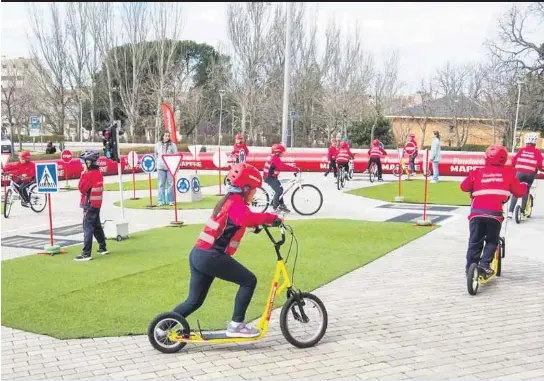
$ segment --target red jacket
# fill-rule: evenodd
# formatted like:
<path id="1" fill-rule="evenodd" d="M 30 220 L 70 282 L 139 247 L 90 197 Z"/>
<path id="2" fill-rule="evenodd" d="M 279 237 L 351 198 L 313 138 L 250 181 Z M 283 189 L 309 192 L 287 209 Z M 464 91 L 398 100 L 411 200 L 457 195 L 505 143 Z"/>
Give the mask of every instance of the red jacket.
<path id="1" fill-rule="evenodd" d="M 232 151 L 231 154 L 237 157 L 239 157 L 239 153 L 241 149 L 242 150 L 245 152 L 246 159 L 247 158 L 249 151 L 247 147 L 246 143 L 235 143 Z"/>
<path id="2" fill-rule="evenodd" d="M 368 152 L 369 157 L 372 158 L 377 157 L 375 158 L 380 158 L 387 155 L 387 153 L 379 144 L 378 146 L 374 146 L 369 149 Z"/>
<path id="3" fill-rule="evenodd" d="M 86 173 L 81 175 L 78 185 L 79 190 L 81 194 L 80 205 L 84 210 L 88 210 L 91 207 L 97 208 L 101 208 L 103 197 L 103 176 L 101 171 L 97 168 L 98 169 L 89 169 Z"/>
<path id="4" fill-rule="evenodd" d="M 346 148 L 340 148 L 337 157 L 336 162 L 340 164 L 347 163 L 348 163 L 350 158 L 353 158 L 354 156 L 349 147 L 349 146 Z"/>
<path id="5" fill-rule="evenodd" d="M 533 173 L 537 173 L 538 171 L 543 169 L 543 159 L 541 151 L 534 146 L 527 146 L 520 149 L 512 159 L 512 165 L 518 172 Z"/>
<path id="6" fill-rule="evenodd" d="M 255 213 L 250 210 L 240 194 L 232 194 L 226 201 L 216 217 L 211 217 L 206 223 L 198 238 L 195 247 L 206 250 L 215 250 L 230 255 L 234 255 L 238 247 L 247 227 L 253 227 L 265 224 L 272 224 L 278 215 L 270 213 Z"/>
<path id="7" fill-rule="evenodd" d="M 292 172 L 297 171 L 298 168 L 287 164 L 282 161 L 279 156 L 272 154 L 265 164 L 263 170 L 263 178 L 272 177 L 277 178 L 281 171 Z"/>
<path id="8" fill-rule="evenodd" d="M 25 182 L 29 182 L 33 180 L 36 176 L 35 162 L 27 161 L 24 165 L 20 162 L 12 163 L 7 163 L 2 173 L 11 174 L 15 177 L 24 175 L 28 176 L 26 178 L 21 180 Z"/>
<path id="9" fill-rule="evenodd" d="M 460 185 L 462 191 L 467 192 L 471 192 L 472 202 L 470 215 L 468 216 L 469 220 L 475 217 L 483 217 L 494 218 L 501 222 L 503 221 L 503 205 L 511 194 L 517 197 L 523 197 L 528 191 L 527 184 L 519 182 L 512 167 L 500 167 L 487 165 L 484 167 L 471 171 L 467 177 Z"/>
<path id="10" fill-rule="evenodd" d="M 328 160 L 330 161 L 335 160 L 338 154 L 338 149 L 334 146 L 331 145 L 328 149 Z"/>

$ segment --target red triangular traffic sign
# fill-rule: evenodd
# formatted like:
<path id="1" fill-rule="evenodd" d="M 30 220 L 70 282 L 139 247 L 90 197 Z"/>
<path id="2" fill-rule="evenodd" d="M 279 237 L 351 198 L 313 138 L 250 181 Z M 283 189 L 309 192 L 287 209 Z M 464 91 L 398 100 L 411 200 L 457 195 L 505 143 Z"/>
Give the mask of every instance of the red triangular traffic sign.
<path id="1" fill-rule="evenodd" d="M 164 154 L 162 155 L 162 159 L 171 175 L 174 176 L 179 168 L 182 160 L 182 153 L 177 153 L 175 154 Z"/>

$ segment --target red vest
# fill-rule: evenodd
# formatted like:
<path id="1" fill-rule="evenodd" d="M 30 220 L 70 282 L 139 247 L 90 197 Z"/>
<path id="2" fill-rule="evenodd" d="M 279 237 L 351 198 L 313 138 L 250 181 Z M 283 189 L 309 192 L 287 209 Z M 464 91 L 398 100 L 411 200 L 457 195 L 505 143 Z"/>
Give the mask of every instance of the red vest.
<path id="1" fill-rule="evenodd" d="M 81 198 L 80 204 L 85 210 L 91 207 L 97 208 L 101 208 L 103 197 L 103 175 L 99 169 L 94 169 L 88 171 L 85 175 L 84 181 L 90 181 L 90 188 L 84 193 L 82 193 Z"/>
<path id="2" fill-rule="evenodd" d="M 373 158 L 374 157 L 381 158 L 383 155 L 382 148 L 379 146 L 374 146 L 368 151 L 369 157 Z"/>
<path id="3" fill-rule="evenodd" d="M 341 148 L 338 153 L 336 160 L 337 163 L 341 163 L 340 164 L 349 162 L 350 157 L 351 159 L 349 148 Z"/>
<path id="4" fill-rule="evenodd" d="M 220 211 L 216 217 L 212 217 L 207 221 L 196 242 L 196 247 L 207 250 L 214 249 L 227 254 L 231 256 L 235 254 L 242 238 L 243 238 L 246 228 L 244 227 L 234 225 L 228 218 L 228 213 L 231 206 L 235 200 L 236 195 L 232 195 L 223 205 Z"/>
<path id="5" fill-rule="evenodd" d="M 538 169 L 540 169 L 542 165 L 542 154 L 535 147 L 531 147 L 527 146 L 520 149 L 515 156 L 513 162 L 515 163 L 515 167 L 516 171 L 520 172 L 531 173 L 536 173 Z"/>

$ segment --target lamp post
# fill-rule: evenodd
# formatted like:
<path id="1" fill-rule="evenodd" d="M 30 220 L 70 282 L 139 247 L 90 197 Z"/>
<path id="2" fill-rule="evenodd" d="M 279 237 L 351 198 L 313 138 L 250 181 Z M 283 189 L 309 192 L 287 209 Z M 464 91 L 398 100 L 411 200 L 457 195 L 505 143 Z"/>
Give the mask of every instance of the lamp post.
<path id="1" fill-rule="evenodd" d="M 522 81 L 517 81 L 518 87 L 518 94 L 516 111 L 515 122 L 513 137 L 513 139 L 511 153 L 514 154 L 516 143 L 516 138 L 518 121 L 519 111 L 520 100 L 521 90 Z"/>
<path id="2" fill-rule="evenodd" d="M 286 25 L 286 34 L 284 56 L 284 86 L 283 103 L 282 126 L 282 144 L 287 147 L 288 123 L 288 108 L 289 98 L 290 76 L 290 55 L 291 51 L 290 47 L 291 43 L 292 23 L 292 3 L 287 1 L 286 5 L 287 9 Z"/>
<path id="3" fill-rule="evenodd" d="M 220 100 L 220 112 L 219 127 L 218 148 L 218 154 L 219 160 L 218 158 L 219 170 L 218 174 L 219 190 L 219 195 L 222 195 L 222 189 L 221 169 L 222 165 L 221 160 L 221 148 L 220 148 L 222 136 L 222 121 L 223 101 L 223 97 L 225 94 L 225 90 L 220 89 L 222 90 L 219 90 Z"/>

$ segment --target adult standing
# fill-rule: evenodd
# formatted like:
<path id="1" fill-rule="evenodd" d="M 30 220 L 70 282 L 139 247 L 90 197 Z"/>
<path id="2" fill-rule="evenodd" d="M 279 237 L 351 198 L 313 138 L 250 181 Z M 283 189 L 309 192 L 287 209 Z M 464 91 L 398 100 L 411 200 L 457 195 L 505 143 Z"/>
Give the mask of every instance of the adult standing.
<path id="1" fill-rule="evenodd" d="M 441 159 L 440 135 L 439 131 L 433 131 L 434 137 L 431 144 L 430 156 L 429 160 L 432 162 L 433 176 L 431 183 L 439 183 L 439 163 Z"/>
<path id="2" fill-rule="evenodd" d="M 170 132 L 164 132 L 162 142 L 158 142 L 155 147 L 155 152 L 157 165 L 158 183 L 158 206 L 165 205 L 167 202 L 170 206 L 174 206 L 173 183 L 173 178 L 162 159 L 162 155 L 167 154 L 173 154 L 178 153 L 177 146 L 170 140 Z"/>

